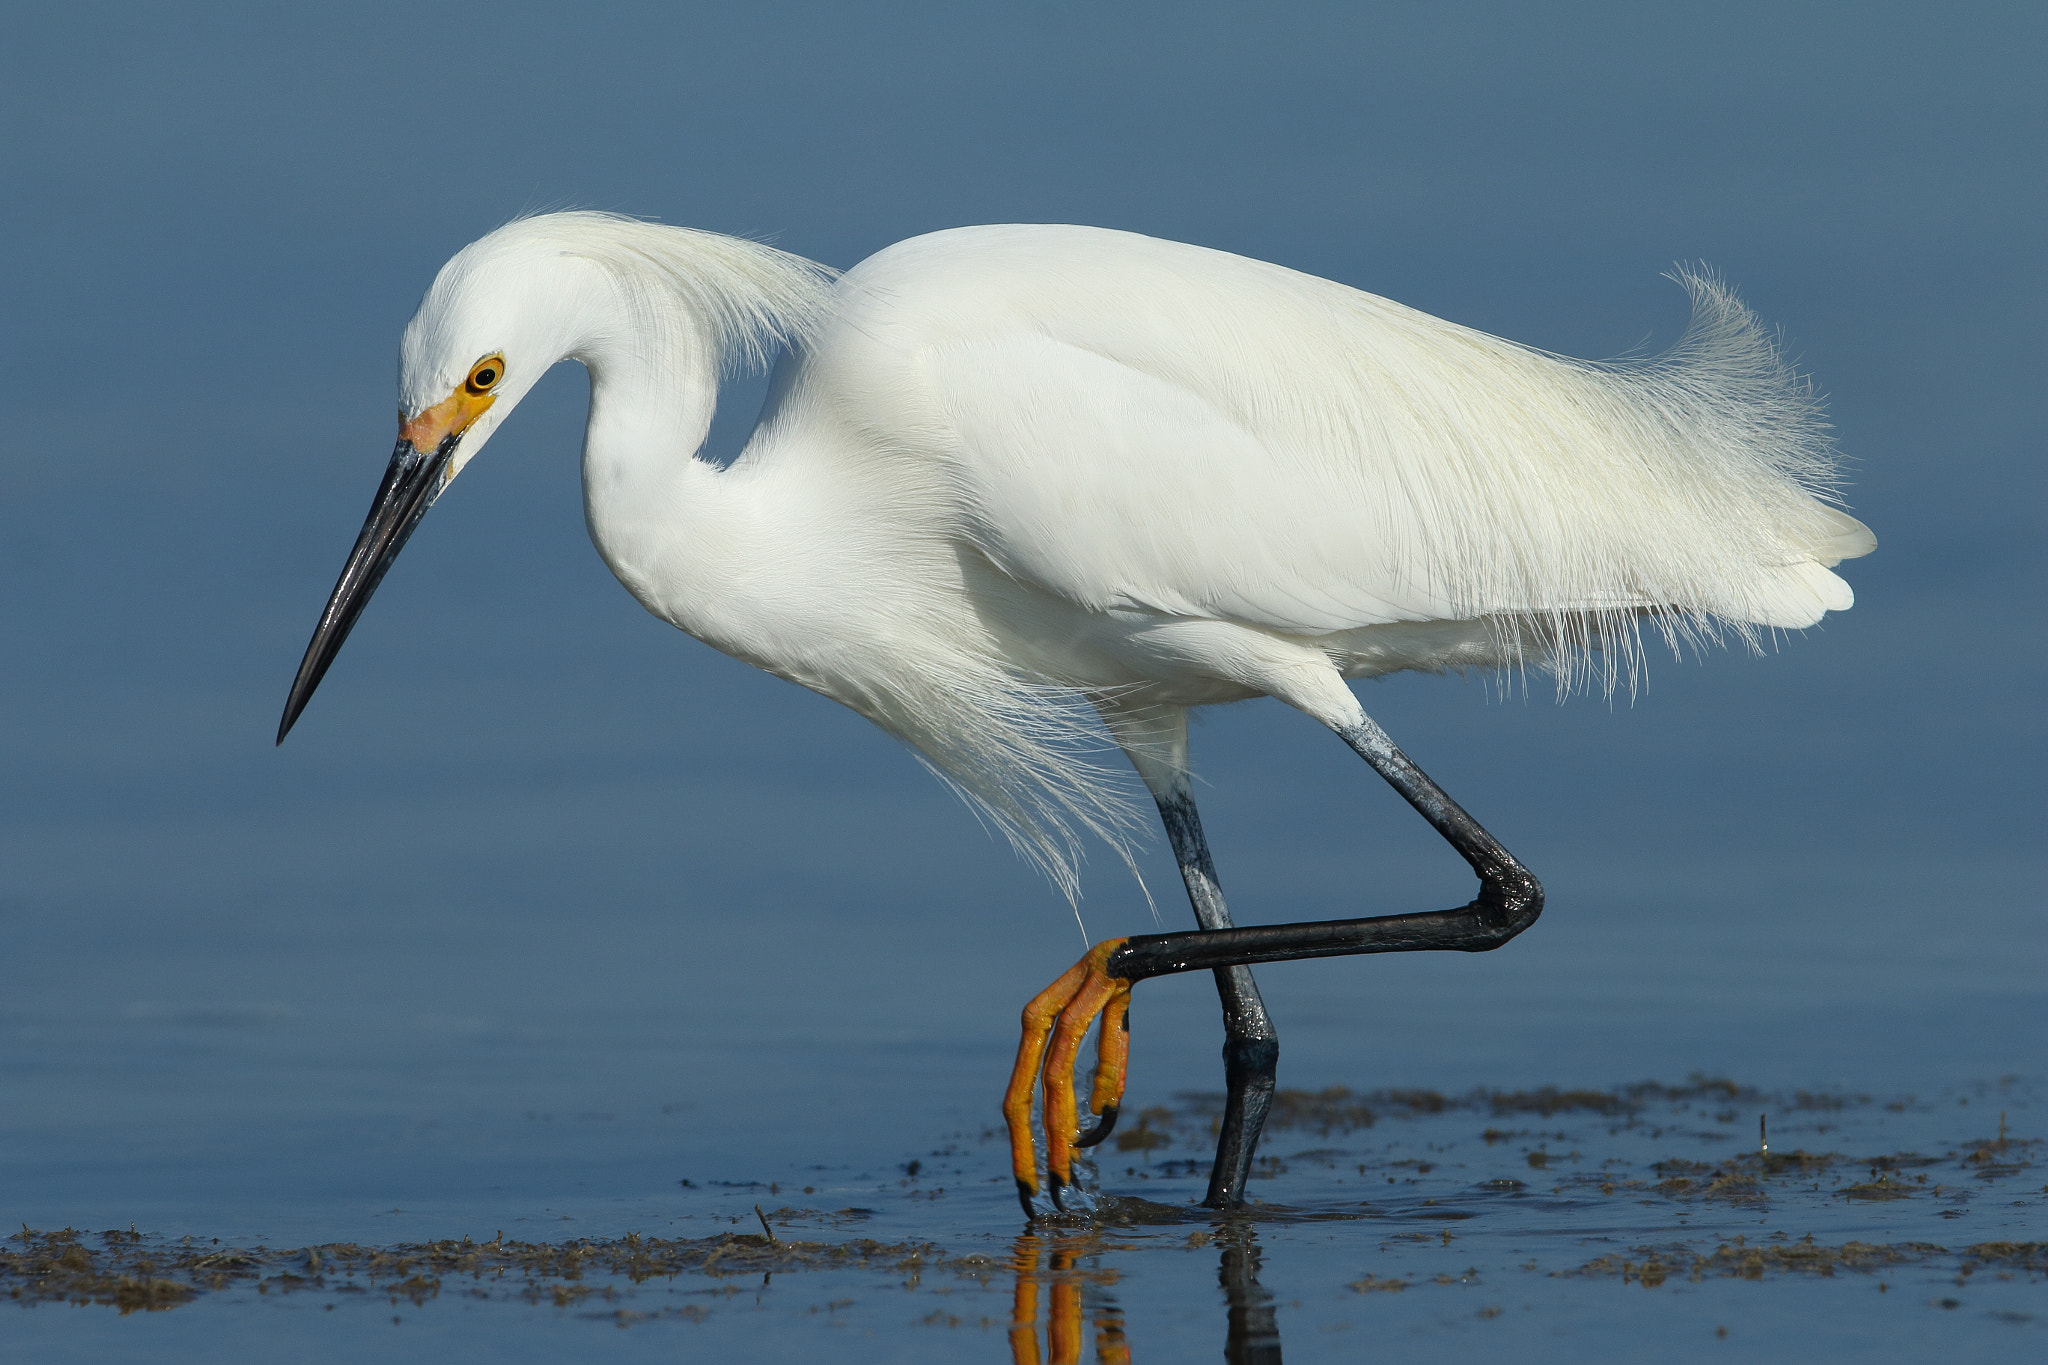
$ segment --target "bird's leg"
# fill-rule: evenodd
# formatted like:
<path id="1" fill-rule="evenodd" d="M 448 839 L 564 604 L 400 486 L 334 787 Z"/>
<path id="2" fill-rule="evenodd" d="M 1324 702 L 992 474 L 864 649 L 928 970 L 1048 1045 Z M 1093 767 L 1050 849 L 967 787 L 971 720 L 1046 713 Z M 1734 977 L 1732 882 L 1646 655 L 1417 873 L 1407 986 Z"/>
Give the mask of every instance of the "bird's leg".
<path id="1" fill-rule="evenodd" d="M 1269 1111 L 1276 1081 L 1278 1038 L 1248 966 L 1217 967 L 1214 974 L 1224 1013 L 1226 1101 L 1209 1188 L 1204 1203 L 1216 1209 L 1242 1205 L 1258 1139 Z M 1156 800 L 1198 923 L 1206 930 L 1226 930 L 1232 926 L 1194 801 L 1184 789 Z"/>
<path id="2" fill-rule="evenodd" d="M 1479 894 L 1467 905 L 1450 910 L 1309 923 L 1243 927 L 1191 933 L 1134 936 L 1102 960 L 1100 971 L 1116 980 L 1133 983 L 1153 976 L 1266 962 L 1383 952 L 1449 950 L 1476 952 L 1497 948 L 1533 924 L 1544 906 L 1541 884 L 1512 855 L 1394 745 L 1382 729 L 1363 714 L 1330 727 L 1382 775 L 1463 856 L 1481 880 Z"/>
<path id="3" fill-rule="evenodd" d="M 1449 910 L 1281 925 L 1230 927 L 1191 801 L 1164 783 L 1154 786 L 1159 803 L 1203 930 L 1105 940 L 1025 1010 L 1023 1043 L 1005 1104 L 1021 1201 L 1028 1216 L 1034 1216 L 1035 1168 L 1029 1123 L 1032 1083 L 1044 1059 L 1049 1174 L 1057 1202 L 1073 1144 L 1072 1060 L 1090 1020 L 1112 1002 L 1123 1009 L 1131 986 L 1150 977 L 1199 970 L 1215 971 L 1227 1010 L 1226 1066 L 1232 1089 L 1207 1202 L 1216 1207 L 1239 1202 L 1271 1094 L 1278 1043 L 1246 968 L 1255 963 L 1399 951 L 1487 951 L 1500 946 L 1535 923 L 1544 905 L 1538 880 L 1398 748 L 1378 725 L 1362 714 L 1330 726 L 1451 843 L 1481 879 L 1479 894 L 1466 905 Z M 1098 1068 L 1095 1106 L 1102 1112 L 1107 1088 L 1107 1064 Z M 1047 1059 L 1049 1034 L 1061 1067 Z"/>
<path id="4" fill-rule="evenodd" d="M 1032 1086 L 1042 1067 L 1048 1180 L 1056 1207 L 1070 1178 L 1071 1149 L 1096 1145 L 1108 1136 L 1118 1116 L 1128 1050 L 1129 984 L 1102 970 L 1118 943 L 1100 945 L 1025 1009 L 1022 1043 L 1004 1106 L 1011 1136 L 1014 1170 L 1026 1216 L 1034 1216 L 1035 1162 L 1029 1123 Z M 1204 930 L 1228 930 L 1232 925 L 1188 783 L 1186 711 L 1181 707 L 1098 698 L 1105 719 L 1154 796 L 1196 918 Z M 1278 1038 L 1248 967 L 1230 966 L 1214 972 L 1225 1023 L 1226 1104 L 1206 1204 L 1223 1209 L 1242 1204 L 1255 1149 L 1274 1094 Z M 1101 1117 L 1086 1135 L 1070 1136 L 1076 1117 L 1070 1066 L 1095 1009 L 1104 1012 L 1090 1109 Z"/>
<path id="5" fill-rule="evenodd" d="M 1075 1150 L 1106 1139 L 1117 1120 L 1128 1054 L 1129 983 L 1106 970 L 1106 964 L 1128 941 L 1112 940 L 1101 944 L 1025 1007 L 1019 1052 L 1004 1103 L 1019 1194 L 1027 1216 L 1035 1216 L 1036 1170 L 1029 1120 L 1034 1081 L 1042 1085 L 1048 1187 L 1055 1207 L 1061 1207 Z M 1278 1039 L 1247 966 L 1217 968 L 1215 975 L 1225 1018 L 1226 1105 L 1206 1205 L 1223 1209 L 1242 1204 L 1256 1145 L 1274 1094 Z M 1183 789 L 1157 799 L 1197 919 L 1206 929 L 1227 930 L 1231 925 L 1193 800 Z M 1076 1136 L 1078 1111 L 1072 1073 L 1081 1042 L 1098 1013 L 1102 1019 L 1090 1109 L 1100 1117 L 1089 1133 Z"/>

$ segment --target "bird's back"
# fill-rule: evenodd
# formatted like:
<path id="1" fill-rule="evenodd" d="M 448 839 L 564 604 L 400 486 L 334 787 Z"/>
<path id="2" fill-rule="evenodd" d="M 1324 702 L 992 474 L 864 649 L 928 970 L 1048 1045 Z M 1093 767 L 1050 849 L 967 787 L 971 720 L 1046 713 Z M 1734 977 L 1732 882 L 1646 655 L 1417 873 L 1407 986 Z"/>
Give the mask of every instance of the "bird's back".
<path id="1" fill-rule="evenodd" d="M 957 532 L 1006 572 L 1082 607 L 1222 620 L 1289 634 L 1325 635 L 1388 623 L 1497 618 L 1554 650 L 1586 644 L 1648 612 L 1703 625 L 1802 627 L 1851 603 L 1849 588 L 1827 568 L 1875 545 L 1865 528 L 1823 502 L 1833 463 L 1817 407 L 1748 311 L 1713 279 L 1687 274 L 1695 321 L 1676 349 L 1652 361 L 1597 365 L 1541 353 L 1328 281 L 1226 253 L 1113 231 L 1059 225 L 957 229 L 901 242 L 860 264 L 839 283 L 837 313 L 803 362 L 808 403 L 827 405 L 844 428 L 876 434 L 879 457 L 909 462 L 947 498 Z"/>

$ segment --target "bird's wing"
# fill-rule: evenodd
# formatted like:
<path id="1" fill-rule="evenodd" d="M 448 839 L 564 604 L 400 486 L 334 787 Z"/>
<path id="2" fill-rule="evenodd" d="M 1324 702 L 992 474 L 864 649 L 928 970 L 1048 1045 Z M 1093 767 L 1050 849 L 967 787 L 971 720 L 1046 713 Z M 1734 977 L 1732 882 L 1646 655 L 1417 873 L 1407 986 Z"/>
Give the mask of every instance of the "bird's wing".
<path id="1" fill-rule="evenodd" d="M 821 360 L 844 376 L 890 376 L 866 395 L 880 405 L 919 389 L 951 450 L 953 490 L 970 537 L 1004 570 L 1092 609 L 1136 608 L 1314 635 L 1400 621 L 1631 615 L 1645 609 L 1773 626 L 1801 627 L 1851 603 L 1848 587 L 1824 566 L 1871 548 L 1867 531 L 1820 500 L 1834 465 L 1818 410 L 1756 319 L 1716 282 L 1693 276 L 1694 326 L 1667 356 L 1623 365 L 1591 365 L 1536 352 L 1337 284 L 1222 253 L 1094 229 L 1011 227 L 961 230 L 906 242 L 864 263 L 842 281 L 843 323 Z"/>
<path id="2" fill-rule="evenodd" d="M 1091 609 L 1135 609 L 1315 634 L 1390 622 L 1441 619 L 1458 614 L 1451 599 L 1404 569 L 1401 551 L 1420 531 L 1394 487 L 1372 480 L 1362 461 L 1345 466 L 1238 419 L 1190 386 L 1089 349 L 1039 334 L 1017 334 L 945 349 L 926 361 L 960 445 L 958 473 L 973 540 L 1004 571 Z"/>

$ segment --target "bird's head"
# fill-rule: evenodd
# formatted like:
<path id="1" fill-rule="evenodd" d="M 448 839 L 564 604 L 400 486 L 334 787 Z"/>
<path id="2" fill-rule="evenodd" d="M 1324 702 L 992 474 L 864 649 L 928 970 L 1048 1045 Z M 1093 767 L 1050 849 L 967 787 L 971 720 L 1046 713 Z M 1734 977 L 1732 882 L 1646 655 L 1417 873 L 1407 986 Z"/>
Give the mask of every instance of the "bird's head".
<path id="1" fill-rule="evenodd" d="M 663 395 L 693 404 L 707 426 L 720 370 L 744 369 L 810 329 L 826 309 L 831 271 L 755 242 L 599 213 L 563 212 L 516 220 L 463 249 L 442 268 L 405 331 L 401 349 L 398 441 L 368 517 L 298 669 L 277 735 L 280 743 L 306 705 L 372 594 L 429 507 L 547 370 L 567 357 L 598 365 L 659 376 Z"/>
<path id="2" fill-rule="evenodd" d="M 464 249 L 443 267 L 406 329 L 401 348 L 398 440 L 366 521 L 324 611 L 293 683 L 276 739 L 281 743 L 314 692 L 363 609 L 430 506 L 549 367 L 572 351 L 593 267 L 528 232 L 503 229 Z"/>

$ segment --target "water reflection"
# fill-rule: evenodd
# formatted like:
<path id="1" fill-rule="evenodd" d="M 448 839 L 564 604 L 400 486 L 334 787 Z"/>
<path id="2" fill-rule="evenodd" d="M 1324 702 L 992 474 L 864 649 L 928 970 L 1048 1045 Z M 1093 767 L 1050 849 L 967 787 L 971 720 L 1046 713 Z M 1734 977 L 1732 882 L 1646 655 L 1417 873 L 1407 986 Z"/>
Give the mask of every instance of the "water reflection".
<path id="1" fill-rule="evenodd" d="M 1119 1280 L 1119 1271 L 1101 1265 L 1102 1252 L 1113 1249 L 1099 1232 L 1068 1238 L 1021 1235 L 1014 1245 L 1012 1263 L 1015 1279 L 1009 1340 L 1015 1365 L 1080 1365 L 1085 1323 L 1094 1329 L 1094 1360 L 1104 1365 L 1128 1365 L 1130 1354 L 1123 1327 L 1123 1313 L 1107 1290 Z M 1041 1296 L 1048 1301 L 1044 1355 L 1038 1326 Z"/>
<path id="2" fill-rule="evenodd" d="M 1272 1294 L 1261 1286 L 1257 1277 L 1261 1259 L 1260 1250 L 1248 1224 L 1230 1230 L 1219 1240 L 1223 1246 L 1219 1278 L 1228 1306 L 1225 1358 L 1229 1365 L 1279 1365 L 1282 1359 L 1280 1340 Z"/>
<path id="3" fill-rule="evenodd" d="M 1091 1331 L 1096 1365 L 1127 1365 L 1132 1358 L 1122 1310 L 1111 1291 L 1121 1278 L 1118 1269 L 1102 1264 L 1105 1253 L 1134 1249 L 1111 1241 L 1100 1229 L 1072 1236 L 1021 1235 L 1014 1244 L 1012 1264 L 1015 1280 L 1009 1338 L 1013 1365 L 1079 1365 Z M 1230 1365 L 1281 1365 L 1281 1345 L 1272 1294 L 1259 1283 L 1260 1250 L 1250 1225 L 1237 1225 L 1218 1233 L 1215 1241 L 1221 1252 L 1218 1277 L 1227 1307 L 1224 1359 Z M 1044 1332 L 1040 1331 L 1040 1301 L 1045 1303 Z"/>

